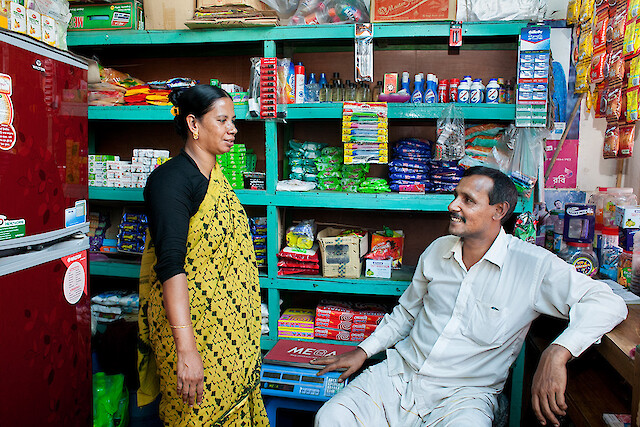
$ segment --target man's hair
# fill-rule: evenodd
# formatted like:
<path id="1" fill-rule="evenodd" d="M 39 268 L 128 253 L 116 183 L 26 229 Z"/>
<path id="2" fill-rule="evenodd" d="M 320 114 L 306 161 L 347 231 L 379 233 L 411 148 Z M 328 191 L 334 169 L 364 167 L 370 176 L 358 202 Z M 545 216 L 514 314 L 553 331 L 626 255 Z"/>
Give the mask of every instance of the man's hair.
<path id="1" fill-rule="evenodd" d="M 505 216 L 502 218 L 501 223 L 504 224 L 512 215 L 516 205 L 518 195 L 516 187 L 509 177 L 497 169 L 481 166 L 474 166 L 464 171 L 463 177 L 478 175 L 485 176 L 491 178 L 493 182 L 493 187 L 489 192 L 489 203 L 493 205 L 504 202 L 506 201 L 509 205 L 509 209 Z"/>

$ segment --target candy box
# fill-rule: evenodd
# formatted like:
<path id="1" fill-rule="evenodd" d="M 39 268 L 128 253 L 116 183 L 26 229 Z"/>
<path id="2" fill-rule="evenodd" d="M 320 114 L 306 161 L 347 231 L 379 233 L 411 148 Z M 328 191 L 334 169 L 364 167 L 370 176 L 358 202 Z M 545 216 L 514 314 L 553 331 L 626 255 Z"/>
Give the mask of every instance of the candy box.
<path id="1" fill-rule="evenodd" d="M 615 220 L 614 218 L 615 225 L 621 228 L 640 228 L 640 206 L 616 206 L 615 213 Z"/>
<path id="2" fill-rule="evenodd" d="M 391 278 L 392 257 L 384 260 L 365 259 L 365 277 Z"/>

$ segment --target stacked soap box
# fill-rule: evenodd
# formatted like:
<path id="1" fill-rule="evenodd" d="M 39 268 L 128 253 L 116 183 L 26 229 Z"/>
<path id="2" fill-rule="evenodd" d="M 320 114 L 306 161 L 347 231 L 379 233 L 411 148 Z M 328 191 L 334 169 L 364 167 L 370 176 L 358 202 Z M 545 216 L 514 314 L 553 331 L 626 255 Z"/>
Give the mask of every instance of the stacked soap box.
<path id="1" fill-rule="evenodd" d="M 292 308 L 288 308 L 278 320 L 278 338 L 314 339 L 314 310 L 310 309 Z"/>
<path id="2" fill-rule="evenodd" d="M 134 149 L 131 162 L 120 160 L 120 156 L 110 155 L 89 155 L 89 186 L 100 187 L 133 188 L 144 188 L 149 174 L 157 167 L 165 162 L 169 159 L 169 150 L 141 149 Z"/>
<path id="3" fill-rule="evenodd" d="M 235 144 L 232 148 L 230 152 L 223 154 L 217 156 L 217 160 L 222 168 L 222 171 L 233 189 L 244 189 L 244 182 L 243 173 L 247 171 L 246 160 L 246 156 L 247 152 L 245 144 Z"/>

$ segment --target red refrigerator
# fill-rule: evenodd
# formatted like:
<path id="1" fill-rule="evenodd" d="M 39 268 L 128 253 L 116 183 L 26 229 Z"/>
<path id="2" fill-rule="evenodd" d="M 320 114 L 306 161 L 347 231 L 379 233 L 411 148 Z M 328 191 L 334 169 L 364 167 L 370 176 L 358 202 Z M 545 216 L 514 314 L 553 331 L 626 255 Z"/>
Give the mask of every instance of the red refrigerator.
<path id="1" fill-rule="evenodd" d="M 90 304 L 88 292 L 86 199 L 88 195 L 87 158 L 87 63 L 74 56 L 19 34 L 0 30 L 0 340 L 3 349 L 0 361 L 0 383 L 3 389 L 0 405 L 0 426 L 90 426 L 92 422 L 92 398 Z"/>

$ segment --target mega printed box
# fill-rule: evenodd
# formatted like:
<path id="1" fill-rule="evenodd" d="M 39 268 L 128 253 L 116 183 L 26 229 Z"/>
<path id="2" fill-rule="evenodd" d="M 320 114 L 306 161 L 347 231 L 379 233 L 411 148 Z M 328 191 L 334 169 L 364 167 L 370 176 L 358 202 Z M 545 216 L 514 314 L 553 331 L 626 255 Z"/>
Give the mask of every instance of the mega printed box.
<path id="1" fill-rule="evenodd" d="M 337 236 L 345 230 L 338 228 L 328 227 L 318 233 L 317 238 L 320 243 L 320 247 L 322 259 L 322 273 L 324 277 L 336 277 L 359 278 L 362 270 L 362 257 L 368 252 L 368 232 L 362 238 L 357 235 Z"/>
<path id="2" fill-rule="evenodd" d="M 145 28 L 148 30 L 185 30 L 189 28 L 184 23 L 193 19 L 196 5 L 196 0 L 144 0 Z"/>
<path id="3" fill-rule="evenodd" d="M 456 19 L 456 0 L 406 0 L 402 1 L 392 0 L 371 0 L 371 22 L 390 22 L 413 21 L 452 20 Z"/>
<path id="4" fill-rule="evenodd" d="M 127 1 L 129 2 L 108 3 L 84 4 L 72 7 L 70 9 L 72 17 L 69 23 L 69 31 L 107 30 L 144 29 L 144 16 L 142 10 L 142 4 L 137 1 Z"/>

